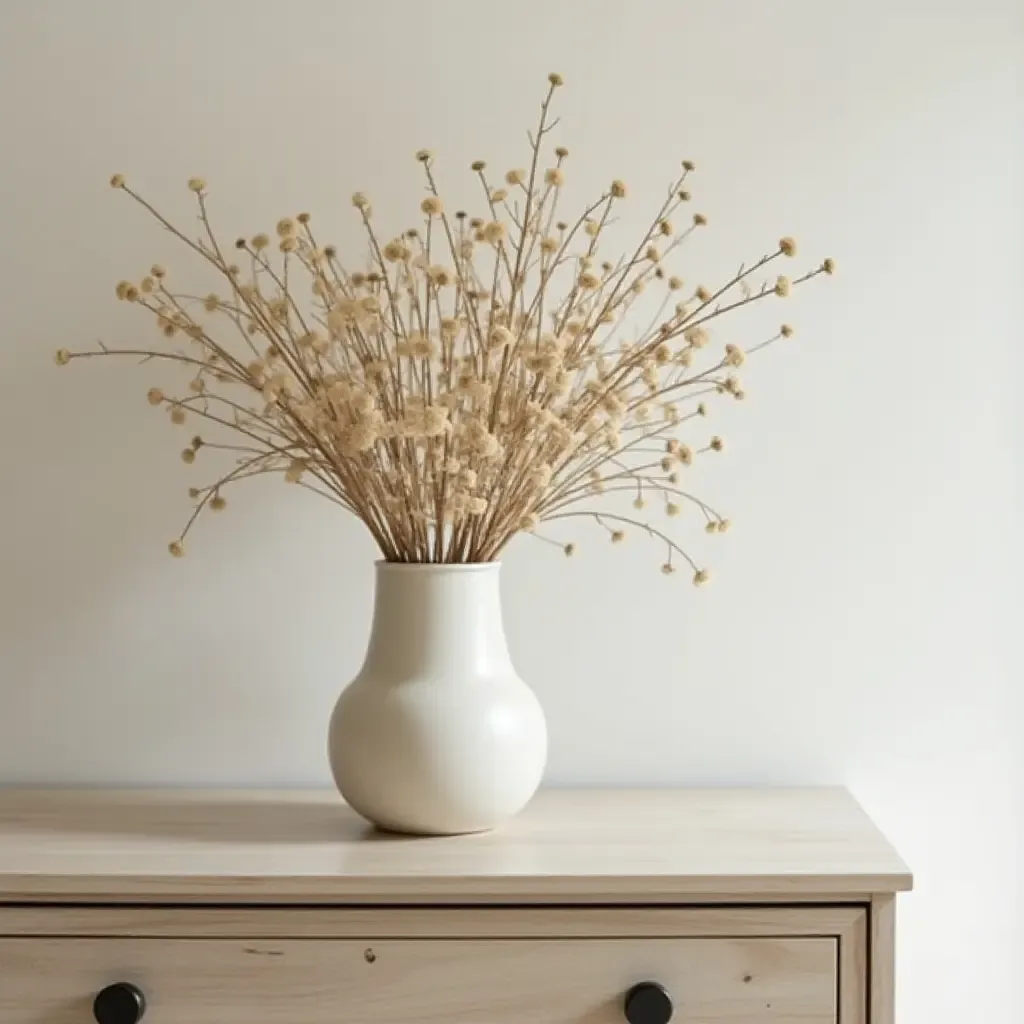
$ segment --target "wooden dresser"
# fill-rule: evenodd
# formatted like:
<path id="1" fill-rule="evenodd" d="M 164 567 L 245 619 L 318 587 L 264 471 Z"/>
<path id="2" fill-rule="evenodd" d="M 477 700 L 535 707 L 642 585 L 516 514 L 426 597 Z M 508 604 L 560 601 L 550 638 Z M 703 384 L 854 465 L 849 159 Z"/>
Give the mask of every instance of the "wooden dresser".
<path id="1" fill-rule="evenodd" d="M 0 790 L 0 1024 L 488 1024 L 893 1024 L 894 897 L 912 884 L 905 865 L 851 797 L 839 788 L 784 790 L 545 791 L 519 819 L 497 832 L 468 837 L 415 839 L 375 833 L 328 792 Z"/>

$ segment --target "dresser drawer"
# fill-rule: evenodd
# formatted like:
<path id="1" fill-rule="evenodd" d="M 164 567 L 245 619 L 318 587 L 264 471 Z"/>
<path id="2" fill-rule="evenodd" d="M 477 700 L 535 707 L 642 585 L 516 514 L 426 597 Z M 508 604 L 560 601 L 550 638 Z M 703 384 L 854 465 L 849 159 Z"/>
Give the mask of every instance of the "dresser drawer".
<path id="1" fill-rule="evenodd" d="M 674 1003 L 674 1024 L 836 1024 L 837 942 L 832 938 L 430 939 L 351 939 L 41 938 L 0 939 L 0 1020 L 5 1024 L 89 1024 L 95 994 L 112 983 L 129 982 L 145 994 L 147 1024 L 481 1024 L 620 1024 L 625 993 L 638 982 L 655 981 L 664 986 Z"/>

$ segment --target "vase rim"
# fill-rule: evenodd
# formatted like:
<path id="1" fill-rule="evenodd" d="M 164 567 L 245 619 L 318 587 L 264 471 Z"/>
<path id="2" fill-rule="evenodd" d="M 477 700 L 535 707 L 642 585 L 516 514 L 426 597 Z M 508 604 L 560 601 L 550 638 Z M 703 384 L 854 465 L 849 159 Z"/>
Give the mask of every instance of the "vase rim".
<path id="1" fill-rule="evenodd" d="M 464 563 L 412 562 L 391 562 L 381 559 L 375 562 L 378 571 L 419 572 L 429 571 L 458 573 L 496 571 L 503 565 L 500 561 Z"/>

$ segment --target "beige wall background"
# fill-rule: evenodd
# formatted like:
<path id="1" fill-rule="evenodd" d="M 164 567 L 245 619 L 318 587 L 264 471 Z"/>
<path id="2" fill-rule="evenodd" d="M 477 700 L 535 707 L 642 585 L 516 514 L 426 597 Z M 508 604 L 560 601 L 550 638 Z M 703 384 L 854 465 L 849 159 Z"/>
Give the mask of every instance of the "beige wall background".
<path id="1" fill-rule="evenodd" d="M 360 187 L 373 195 L 384 229 L 405 227 L 421 197 L 415 148 L 430 146 L 451 204 L 471 202 L 470 160 L 517 166 L 549 70 L 563 72 L 561 141 L 570 147 L 571 197 L 581 204 L 617 175 L 632 188 L 622 228 L 639 228 L 683 155 L 699 162 L 693 191 L 712 224 L 678 265 L 684 276 L 714 280 L 790 232 L 806 253 L 838 259 L 840 275 L 749 322 L 751 342 L 785 317 L 799 335 L 744 372 L 750 398 L 712 420 L 731 448 L 696 474 L 698 488 L 735 520 L 728 537 L 707 539 L 694 521 L 680 528 L 717 577 L 704 592 L 657 572 L 662 553 L 636 537 L 613 550 L 598 532 L 578 531 L 579 558 L 524 538 L 510 548 L 503 568 L 508 628 L 521 675 L 533 682 L 550 716 L 552 784 L 849 783 L 917 869 L 918 889 L 900 907 L 900 1024 L 1017 1023 L 1023 732 L 1009 650 L 1021 607 L 1010 566 L 1021 553 L 1011 494 L 1024 443 L 1013 428 L 1024 232 L 1024 15 L 1015 0 L 864 0 L 860 3 L 646 0 L 614 5 L 568 0 L 385 2 L 194 0 L 9 0 L 0 7 L 0 433 L 0 782 L 327 784 L 323 731 L 333 698 L 359 665 L 368 626 L 373 547 L 357 525 L 273 482 L 258 482 L 193 536 L 189 558 L 172 562 L 164 548 L 187 516 L 190 472 L 176 457 L 184 439 L 144 402 L 153 367 L 52 364 L 53 349 L 150 339 L 151 325 L 113 299 L 113 284 L 159 261 L 186 276 L 185 254 L 105 182 L 117 170 L 176 219 L 191 217 L 186 177 L 204 174 L 224 237 L 266 229 L 281 215 L 311 209 L 321 234 L 351 252 L 359 240 L 347 196 Z"/>

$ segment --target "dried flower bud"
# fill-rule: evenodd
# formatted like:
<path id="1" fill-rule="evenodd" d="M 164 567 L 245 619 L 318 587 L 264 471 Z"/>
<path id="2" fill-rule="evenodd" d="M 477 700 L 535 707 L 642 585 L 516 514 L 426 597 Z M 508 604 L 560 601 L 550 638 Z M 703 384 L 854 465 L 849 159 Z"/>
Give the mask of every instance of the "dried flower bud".
<path id="1" fill-rule="evenodd" d="M 789 297 L 791 290 L 791 283 L 789 278 L 780 275 L 777 279 L 774 289 L 775 294 L 780 297 Z"/>
<path id="2" fill-rule="evenodd" d="M 642 496 L 638 496 L 632 503 L 633 507 L 638 510 L 643 510 L 646 506 L 646 501 Z"/>
<path id="3" fill-rule="evenodd" d="M 158 388 L 154 387 L 148 390 L 147 395 L 147 399 L 150 405 L 157 406 L 164 402 L 165 396 L 163 392 Z"/>
<path id="4" fill-rule="evenodd" d="M 691 193 L 686 190 L 681 190 L 677 192 L 677 196 L 680 201 L 685 202 L 690 201 L 691 197 Z"/>
<path id="5" fill-rule="evenodd" d="M 695 571 L 693 578 L 693 582 L 695 586 L 703 586 L 709 581 L 710 577 L 709 571 L 705 569 Z"/>
<path id="6" fill-rule="evenodd" d="M 556 157 L 560 159 L 564 159 L 568 157 L 569 153 L 568 149 L 564 146 L 560 146 L 555 149 Z"/>
<path id="7" fill-rule="evenodd" d="M 524 184 L 527 172 L 524 169 L 519 168 L 509 170 L 505 175 L 505 181 L 510 186 L 519 186 Z"/>
<path id="8" fill-rule="evenodd" d="M 214 511 L 220 511 L 224 509 L 227 503 L 225 498 L 218 494 L 210 500 L 210 508 Z"/>
<path id="9" fill-rule="evenodd" d="M 797 250 L 797 246 L 796 241 L 791 237 L 787 236 L 780 239 L 779 244 L 779 251 L 787 257 L 795 257 Z"/>
<path id="10" fill-rule="evenodd" d="M 475 172 L 482 172 L 486 167 L 486 163 L 481 160 L 475 160 L 471 165 L 471 169 Z"/>
<path id="11" fill-rule="evenodd" d="M 696 213 L 693 217 L 693 222 L 695 226 L 705 226 L 708 222 L 707 218 L 704 214 L 700 213 Z"/>
<path id="12" fill-rule="evenodd" d="M 251 243 L 252 248 L 257 251 L 260 251 L 266 248 L 269 244 L 270 240 L 268 235 L 264 233 L 259 233 L 252 238 Z"/>
<path id="13" fill-rule="evenodd" d="M 192 191 L 198 194 L 203 192 L 207 189 L 207 184 L 206 180 L 200 177 L 193 177 L 188 180 L 188 188 Z"/>
<path id="14" fill-rule="evenodd" d="M 685 285 L 683 279 L 677 276 L 671 276 L 668 280 L 669 289 L 674 291 L 679 290 Z"/>
<path id="15" fill-rule="evenodd" d="M 836 266 L 835 260 L 831 258 L 826 258 L 823 262 L 821 268 L 823 272 L 830 276 L 834 274 Z"/>
<path id="16" fill-rule="evenodd" d="M 124 188 L 126 183 L 124 174 L 114 174 L 110 179 L 110 185 L 112 188 L 119 189 Z"/>
<path id="17" fill-rule="evenodd" d="M 681 507 L 677 504 L 673 502 L 667 502 L 665 508 L 666 514 L 671 517 L 677 517 L 681 512 Z"/>
<path id="18" fill-rule="evenodd" d="M 661 254 L 657 247 L 653 245 L 648 245 L 645 251 L 645 258 L 652 262 L 658 262 L 661 258 Z"/>
<path id="19" fill-rule="evenodd" d="M 730 520 L 726 519 L 720 519 L 717 524 L 717 532 L 722 533 L 726 532 L 730 529 L 731 525 Z"/>
<path id="20" fill-rule="evenodd" d="M 307 212 L 302 212 L 297 215 L 296 219 L 300 225 L 304 225 L 308 224 L 311 219 L 311 215 Z"/>
<path id="21" fill-rule="evenodd" d="M 291 218 L 283 218 L 276 223 L 276 233 L 280 238 L 284 238 L 294 234 L 297 229 L 296 221 Z"/>
<path id="22" fill-rule="evenodd" d="M 707 414 L 707 407 L 705 403 L 702 402 L 698 404 L 696 411 L 699 416 L 705 417 Z"/>
<path id="23" fill-rule="evenodd" d="M 787 324 L 782 324 L 779 329 L 779 332 L 781 336 L 786 338 L 791 337 L 794 333 L 794 329 L 791 325 Z"/>
<path id="24" fill-rule="evenodd" d="M 661 572 L 666 575 L 670 575 L 676 572 L 675 566 L 670 562 L 665 562 L 661 567 Z"/>
<path id="25" fill-rule="evenodd" d="M 298 240 L 293 236 L 287 236 L 289 237 L 282 238 L 279 244 L 280 251 L 287 254 L 294 252 L 298 249 Z"/>
<path id="26" fill-rule="evenodd" d="M 183 425 L 186 421 L 186 415 L 185 410 L 180 407 L 176 406 L 170 411 L 170 419 L 173 424 L 178 425 Z"/>
<path id="27" fill-rule="evenodd" d="M 180 558 L 185 554 L 183 543 L 179 540 L 174 540 L 168 546 L 168 551 L 173 557 Z"/>
<path id="28" fill-rule="evenodd" d="M 712 294 L 705 286 L 701 285 L 696 289 L 695 296 L 702 303 L 707 303 L 711 301 L 712 297 Z"/>
<path id="29" fill-rule="evenodd" d="M 187 464 L 194 463 L 196 455 L 194 450 L 190 447 L 182 450 L 181 455 L 181 460 Z"/>
<path id="30" fill-rule="evenodd" d="M 709 443 L 709 448 L 714 451 L 719 452 L 723 451 L 725 447 L 725 442 L 720 436 L 713 436 Z"/>
<path id="31" fill-rule="evenodd" d="M 421 209 L 423 213 L 430 217 L 439 216 L 443 213 L 443 201 L 437 196 L 428 196 L 421 202 Z"/>
<path id="32" fill-rule="evenodd" d="M 416 160 L 423 163 L 427 163 L 433 159 L 433 152 L 427 149 L 422 149 L 416 152 Z"/>
<path id="33" fill-rule="evenodd" d="M 156 279 L 160 279 L 166 276 L 166 269 L 162 266 L 158 264 L 153 264 L 150 270 L 150 274 Z"/>
<path id="34" fill-rule="evenodd" d="M 200 497 L 201 493 L 200 489 L 195 487 L 189 487 L 187 492 L 189 497 L 192 499 L 197 499 Z"/>
<path id="35" fill-rule="evenodd" d="M 561 87 L 564 83 L 563 75 L 553 72 L 548 75 L 548 82 L 554 87 Z"/>
<path id="36" fill-rule="evenodd" d="M 492 245 L 496 245 L 505 239 L 507 231 L 503 223 L 496 221 L 491 221 L 485 225 L 482 231 L 484 240 Z"/>
<path id="37" fill-rule="evenodd" d="M 621 530 L 613 530 L 610 535 L 611 543 L 616 544 L 622 543 L 626 537 L 625 531 Z"/>
<path id="38" fill-rule="evenodd" d="M 564 185 L 565 176 L 561 168 L 549 168 L 545 173 L 545 181 L 549 186 L 558 187 Z"/>
<path id="39" fill-rule="evenodd" d="M 736 367 L 742 366 L 745 360 L 745 355 L 742 349 L 737 346 L 730 344 L 725 345 L 725 362 L 729 365 Z"/>
<path id="40" fill-rule="evenodd" d="M 566 543 L 563 548 L 563 551 L 566 557 L 571 557 L 575 554 L 576 548 L 575 544 L 571 543 Z"/>
<path id="41" fill-rule="evenodd" d="M 351 198 L 352 205 L 359 210 L 367 210 L 370 206 L 370 201 L 366 194 L 362 192 L 355 192 Z"/>
<path id="42" fill-rule="evenodd" d="M 706 523 L 705 528 L 705 532 L 709 534 L 713 534 L 717 532 L 718 526 L 717 522 L 711 520 Z"/>
<path id="43" fill-rule="evenodd" d="M 625 183 L 618 179 L 616 179 L 611 183 L 610 190 L 611 195 L 615 198 L 625 198 L 627 191 Z"/>
<path id="44" fill-rule="evenodd" d="M 68 364 L 71 359 L 71 353 L 66 348 L 61 348 L 56 351 L 55 356 L 55 361 L 58 366 L 63 366 Z"/>
<path id="45" fill-rule="evenodd" d="M 600 284 L 600 280 L 597 275 L 589 271 L 584 271 L 579 277 L 578 281 L 581 288 L 585 290 L 592 290 L 598 288 Z"/>
<path id="46" fill-rule="evenodd" d="M 538 515 L 531 513 L 522 517 L 519 523 L 519 529 L 526 532 L 534 532 L 539 524 Z"/>
<path id="47" fill-rule="evenodd" d="M 695 165 L 693 161 L 687 159 L 682 161 L 682 166 L 687 172 L 691 172 L 695 170 Z"/>

